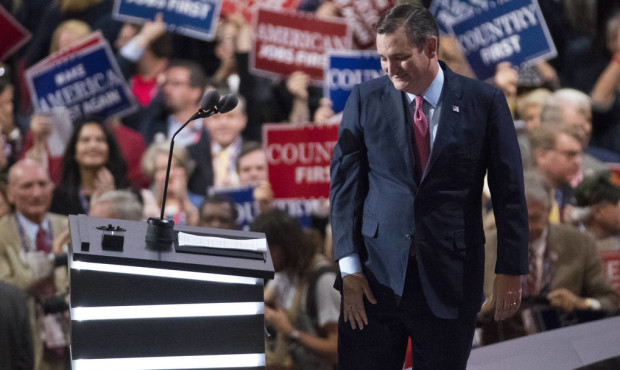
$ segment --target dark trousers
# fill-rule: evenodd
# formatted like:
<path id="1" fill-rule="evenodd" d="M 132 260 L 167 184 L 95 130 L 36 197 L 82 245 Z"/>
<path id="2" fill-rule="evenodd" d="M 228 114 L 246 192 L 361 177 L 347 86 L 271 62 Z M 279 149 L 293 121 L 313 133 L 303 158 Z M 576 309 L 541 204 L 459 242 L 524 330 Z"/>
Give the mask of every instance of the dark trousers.
<path id="1" fill-rule="evenodd" d="M 342 313 L 342 302 L 339 324 L 338 350 L 339 358 L 339 370 L 381 369 L 390 370 L 401 370 L 404 362 L 408 337 L 412 338 L 413 370 L 436 369 L 465 369 L 470 352 L 475 328 L 475 313 L 454 320 L 438 318 L 432 314 L 423 294 L 415 258 L 410 258 L 404 291 L 402 298 L 398 299 L 391 290 L 380 284 L 370 274 L 366 274 L 371 288 L 377 300 L 377 304 L 373 305 L 366 301 L 365 306 L 369 323 L 363 330 L 351 329 L 350 323 L 344 323 Z"/>

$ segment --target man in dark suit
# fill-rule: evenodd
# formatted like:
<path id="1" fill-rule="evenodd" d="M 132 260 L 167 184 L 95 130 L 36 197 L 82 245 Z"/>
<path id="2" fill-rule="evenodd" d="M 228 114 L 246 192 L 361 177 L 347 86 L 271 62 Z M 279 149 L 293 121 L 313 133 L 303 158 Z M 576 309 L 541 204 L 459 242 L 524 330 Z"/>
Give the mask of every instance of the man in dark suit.
<path id="1" fill-rule="evenodd" d="M 377 49 L 386 76 L 355 86 L 347 102 L 332 160 L 330 193 L 334 256 L 340 265 L 342 278 L 335 283 L 343 295 L 339 328 L 339 369 L 400 369 L 404 360 L 407 337 L 411 335 L 414 369 L 464 369 L 470 352 L 476 316 L 483 300 L 484 244 L 481 210 L 483 179 L 487 171 L 499 233 L 497 272 L 493 300 L 489 303 L 494 310 L 496 319 L 504 319 L 517 311 L 521 300 L 521 276 L 528 271 L 527 246 L 528 219 L 523 189 L 522 165 L 513 122 L 503 94 L 490 85 L 455 74 L 437 58 L 439 37 L 436 23 L 429 11 L 417 5 L 401 5 L 389 10 L 377 23 Z"/>

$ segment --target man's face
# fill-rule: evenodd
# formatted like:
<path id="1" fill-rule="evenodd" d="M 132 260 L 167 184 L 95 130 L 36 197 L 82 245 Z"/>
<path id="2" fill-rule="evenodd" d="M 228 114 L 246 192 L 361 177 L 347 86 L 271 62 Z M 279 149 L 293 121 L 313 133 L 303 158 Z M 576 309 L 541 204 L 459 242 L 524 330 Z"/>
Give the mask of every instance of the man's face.
<path id="1" fill-rule="evenodd" d="M 557 188 L 570 183 L 573 178 L 581 168 L 582 152 L 582 145 L 573 137 L 563 133 L 559 133 L 556 140 L 556 144 L 554 149 L 538 152 L 537 157 L 538 167 L 545 179 L 549 180 L 552 187 Z"/>
<path id="2" fill-rule="evenodd" d="M 579 133 L 581 138 L 581 143 L 584 149 L 588 147 L 592 132 L 591 115 L 589 117 L 587 112 L 583 112 L 579 111 L 576 107 L 569 105 L 565 105 L 563 108 L 563 119 L 566 124 L 575 126 L 579 129 Z"/>
<path id="3" fill-rule="evenodd" d="M 419 48 L 409 42 L 403 28 L 402 27 L 393 33 L 389 34 L 378 34 L 376 39 L 377 45 L 377 52 L 381 59 L 381 64 L 382 68 L 387 74 L 397 90 L 401 90 L 418 95 L 423 93 L 435 77 L 438 68 L 437 59 L 437 38 L 429 38 L 423 47 Z"/>
<path id="4" fill-rule="evenodd" d="M 236 229 L 236 221 L 233 217 L 231 206 L 228 202 L 223 202 L 221 203 L 207 203 L 202 207 L 200 217 L 200 226 L 224 229 Z"/>
<path id="5" fill-rule="evenodd" d="M 202 89 L 198 87 L 192 87 L 190 84 L 190 71 L 183 67 L 171 67 L 166 72 L 165 80 L 163 88 L 164 100 L 167 107 L 174 113 L 197 105 L 201 96 Z"/>
<path id="6" fill-rule="evenodd" d="M 234 142 L 241 134 L 247 123 L 247 118 L 239 105 L 234 109 L 227 113 L 221 114 L 217 114 L 206 119 L 206 125 L 213 141 L 214 142 L 225 148 Z"/>
<path id="7" fill-rule="evenodd" d="M 26 163 L 21 163 L 10 175 L 8 191 L 8 196 L 9 200 L 15 207 L 15 209 L 31 221 L 38 223 L 42 221 L 51 203 L 53 187 L 52 183 L 45 169 L 38 165 Z"/>
<path id="8" fill-rule="evenodd" d="M 239 159 L 239 168 L 237 169 L 239 176 L 239 180 L 242 184 L 255 183 L 262 181 L 267 181 L 267 168 L 265 154 L 263 150 L 256 150 L 249 153 Z"/>
<path id="9" fill-rule="evenodd" d="M 540 200 L 527 199 L 528 218 L 529 228 L 529 240 L 530 242 L 534 241 L 538 239 L 542 236 L 544 230 L 547 226 L 549 222 L 549 214 L 550 210 L 548 206 L 545 206 L 543 202 L 539 201 Z"/>

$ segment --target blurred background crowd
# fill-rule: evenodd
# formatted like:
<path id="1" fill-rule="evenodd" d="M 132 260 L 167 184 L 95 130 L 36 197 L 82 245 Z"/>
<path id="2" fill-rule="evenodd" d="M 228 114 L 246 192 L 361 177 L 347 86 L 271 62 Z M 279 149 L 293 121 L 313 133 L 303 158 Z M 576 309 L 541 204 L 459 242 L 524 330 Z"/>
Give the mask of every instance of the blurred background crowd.
<path id="1" fill-rule="evenodd" d="M 260 212 L 250 229 L 266 233 L 277 276 L 265 286 L 265 318 L 271 334 L 267 337 L 268 365 L 273 368 L 330 369 L 337 363 L 337 326 L 340 298 L 332 286 L 338 267 L 332 262 L 327 210 L 314 215 L 311 227 L 301 227 L 297 220 L 274 206 L 261 134 L 264 123 L 333 124 L 339 122 L 321 88 L 311 84 L 308 75 L 297 71 L 279 82 L 250 74 L 248 67 L 253 28 L 241 14 L 231 14 L 219 20 L 215 41 L 207 42 L 168 32 L 161 15 L 141 26 L 112 19 L 113 0 L 0 0 L 1 4 L 32 33 L 32 39 L 0 67 L 0 369 L 62 369 L 66 367 L 68 341 L 66 307 L 67 284 L 66 259 L 68 236 L 66 215 L 75 214 L 136 220 L 159 215 L 171 135 L 198 110 L 200 98 L 210 89 L 238 95 L 240 103 L 232 112 L 194 121 L 177 136 L 164 214 L 179 224 L 235 229 L 239 211 L 227 197 L 208 195 L 208 189 L 252 184 Z M 607 263 L 604 257 L 620 253 L 620 1 L 550 0 L 539 3 L 559 55 L 554 59 L 521 69 L 501 62 L 491 82 L 505 94 L 515 120 L 523 160 L 530 227 L 530 275 L 524 278 L 525 303 L 519 314 L 506 322 L 496 323 L 488 312 L 481 312 L 476 345 L 484 345 L 574 323 L 618 314 L 618 282 L 609 269 L 620 271 L 620 259 Z M 25 70 L 50 54 L 73 45 L 99 29 L 114 48 L 115 58 L 141 109 L 129 116 L 104 120 L 87 116 L 73 122 L 62 108 L 38 113 L 33 108 L 24 76 Z M 491 195 L 485 191 L 487 266 L 485 292 L 491 295 L 496 244 Z M 440 58 L 458 73 L 474 77 L 454 38 L 441 39 Z M 333 1 L 302 0 L 298 10 L 322 17 L 342 17 Z M 540 319 L 553 314 L 553 322 Z"/>

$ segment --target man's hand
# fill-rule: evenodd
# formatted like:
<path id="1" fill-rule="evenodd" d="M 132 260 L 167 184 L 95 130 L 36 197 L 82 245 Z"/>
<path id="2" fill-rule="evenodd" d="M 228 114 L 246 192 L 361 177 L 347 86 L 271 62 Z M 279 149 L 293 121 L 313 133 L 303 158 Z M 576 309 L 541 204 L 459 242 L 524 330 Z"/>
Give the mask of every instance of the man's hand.
<path id="1" fill-rule="evenodd" d="M 521 275 L 511 275 L 497 274 L 494 281 L 493 295 L 490 303 L 485 301 L 481 311 L 494 310 L 494 318 L 496 321 L 503 320 L 511 316 L 519 310 L 522 296 L 521 281 Z"/>
<path id="2" fill-rule="evenodd" d="M 368 319 L 365 311 L 363 298 L 365 296 L 368 301 L 373 304 L 376 304 L 377 302 L 370 288 L 367 280 L 362 273 L 357 273 L 353 274 L 350 274 L 343 277 L 343 306 L 344 322 L 350 322 L 351 328 L 355 330 L 358 326 L 362 330 L 366 324 L 368 326 Z"/>
<path id="3" fill-rule="evenodd" d="M 587 309 L 588 307 L 586 304 L 585 299 L 577 296 L 573 293 L 567 289 L 563 288 L 559 288 L 549 293 L 547 296 L 552 306 L 559 307 L 563 309 L 568 312 L 570 312 L 576 309 L 581 310 Z"/>

